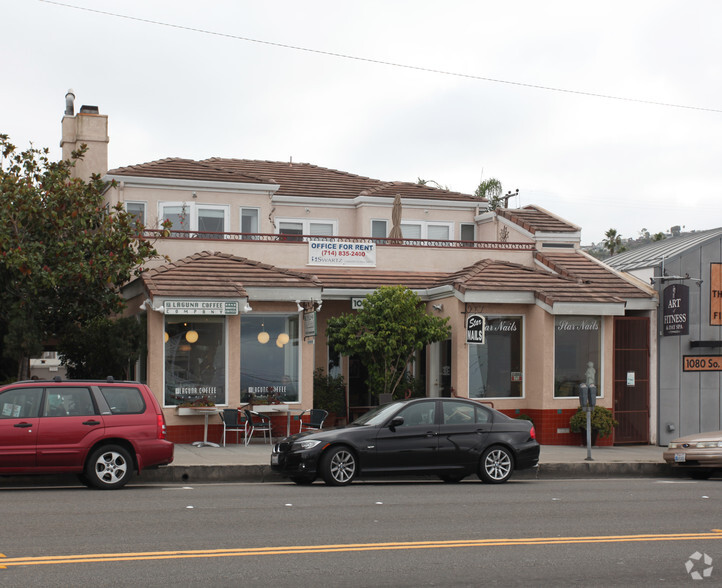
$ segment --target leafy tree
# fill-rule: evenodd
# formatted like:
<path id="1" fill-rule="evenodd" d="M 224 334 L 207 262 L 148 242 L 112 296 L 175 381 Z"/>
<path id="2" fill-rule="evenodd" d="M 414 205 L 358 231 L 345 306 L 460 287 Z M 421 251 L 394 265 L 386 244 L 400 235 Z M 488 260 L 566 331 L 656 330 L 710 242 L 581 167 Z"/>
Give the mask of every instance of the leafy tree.
<path id="1" fill-rule="evenodd" d="M 660 232 L 653 234 L 651 238 L 653 242 L 657 242 L 666 239 L 666 236 L 664 232 Z"/>
<path id="2" fill-rule="evenodd" d="M 92 320 L 85 326 L 75 325 L 71 326 L 69 332 L 64 335 L 58 347 L 59 354 L 67 370 L 68 376 L 72 378 L 105 378 L 109 376 L 123 380 L 130 379 L 131 367 L 137 360 L 144 346 L 145 328 L 136 318 L 131 317 L 112 320 L 106 317 L 100 317 Z"/>
<path id="3" fill-rule="evenodd" d="M 488 179 L 481 181 L 474 193 L 474 196 L 480 199 L 489 201 L 488 202 L 487 210 L 491 211 L 495 210 L 501 206 L 504 200 L 502 185 L 499 179 L 493 178 L 488 178 Z"/>
<path id="4" fill-rule="evenodd" d="M 608 250 L 611 257 L 615 254 L 627 250 L 622 243 L 621 235 L 617 233 L 616 229 L 611 228 L 605 232 L 605 238 L 602 243 L 604 248 Z"/>
<path id="5" fill-rule="evenodd" d="M 360 311 L 329 319 L 327 333 L 329 345 L 342 354 L 359 356 L 367 368 L 369 375 L 369 389 L 373 394 L 394 393 L 404 383 L 407 366 L 414 361 L 415 354 L 430 343 L 447 339 L 450 333 L 448 318 L 434 317 L 426 313 L 417 294 L 402 286 L 384 286 L 366 296 Z"/>
<path id="6" fill-rule="evenodd" d="M 98 317 L 118 313 L 124 306 L 119 287 L 142 271 L 141 266 L 146 260 L 159 256 L 152 243 L 141 238 L 143 226 L 119 204 L 113 207 L 106 206 L 103 200 L 104 184 L 96 174 L 87 182 L 71 176 L 75 161 L 85 155 L 86 146 L 73 153 L 71 161 L 50 162 L 46 150 L 28 149 L 19 153 L 6 136 L 0 135 L 0 319 L 6 326 L 3 354 L 18 361 L 18 378 L 27 377 L 27 358 L 37 353 L 49 338 L 62 336 L 78 324 L 83 325 Z"/>

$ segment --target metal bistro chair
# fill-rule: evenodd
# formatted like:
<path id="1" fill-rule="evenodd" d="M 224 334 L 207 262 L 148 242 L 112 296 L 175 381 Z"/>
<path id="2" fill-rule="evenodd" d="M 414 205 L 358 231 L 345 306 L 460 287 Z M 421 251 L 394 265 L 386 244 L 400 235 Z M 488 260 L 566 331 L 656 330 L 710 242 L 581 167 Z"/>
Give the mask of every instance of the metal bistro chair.
<path id="1" fill-rule="evenodd" d="M 244 440 L 245 442 L 246 426 L 245 421 L 242 422 L 239 418 L 238 410 L 233 408 L 227 408 L 219 412 L 219 415 L 223 423 L 223 446 L 226 447 L 226 439 L 227 433 L 235 431 L 236 433 L 236 443 L 239 444 L 239 433 L 244 432 Z"/>
<path id="2" fill-rule="evenodd" d="M 245 443 L 246 447 L 248 445 L 255 431 L 262 431 L 264 435 L 264 443 L 266 438 L 266 433 L 268 433 L 269 439 L 269 443 L 272 443 L 272 436 L 271 419 L 269 416 L 260 414 L 244 408 L 244 412 L 246 416 Z"/>
<path id="3" fill-rule="evenodd" d="M 315 409 L 311 409 L 309 410 L 304 410 L 299 416 L 299 432 L 306 430 L 318 430 L 322 429 L 324 422 L 328 415 L 327 410 Z M 311 419 L 307 422 L 303 422 L 303 415 L 308 412 Z"/>

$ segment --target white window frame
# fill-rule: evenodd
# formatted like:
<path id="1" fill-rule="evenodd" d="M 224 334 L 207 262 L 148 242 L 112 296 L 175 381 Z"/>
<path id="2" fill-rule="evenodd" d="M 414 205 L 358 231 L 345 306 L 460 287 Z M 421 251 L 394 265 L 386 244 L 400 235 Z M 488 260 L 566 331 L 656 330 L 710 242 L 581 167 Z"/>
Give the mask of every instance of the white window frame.
<path id="1" fill-rule="evenodd" d="M 390 231 L 389 226 L 389 219 L 370 219 L 370 236 L 373 238 L 387 238 Z M 385 228 L 383 237 L 374 237 L 373 232 L 375 222 L 376 223 L 383 223 Z"/>
<path id="2" fill-rule="evenodd" d="M 526 398 L 526 368 L 527 354 L 526 339 L 527 335 L 526 320 L 526 315 L 508 314 L 489 314 L 484 316 L 488 319 L 502 319 L 506 318 L 513 319 L 520 318 L 522 331 L 521 343 L 522 363 L 521 368 L 522 372 L 521 391 L 521 396 L 497 397 L 492 396 L 476 397 L 486 400 L 517 400 Z M 467 345 L 467 375 L 467 391 L 469 391 L 471 385 L 469 369 L 469 360 L 468 355 L 470 352 L 470 345 Z"/>
<path id="3" fill-rule="evenodd" d="M 219 210 L 223 211 L 223 232 L 227 234 L 230 230 L 230 209 L 229 205 L 223 205 L 188 202 L 158 202 L 159 224 L 166 218 L 164 211 L 166 207 L 181 207 L 185 206 L 187 211 L 187 216 L 190 220 L 188 227 L 188 231 L 198 231 L 198 214 L 199 210 Z"/>
<path id="4" fill-rule="evenodd" d="M 239 212 L 239 232 L 244 234 L 243 227 L 243 215 L 244 211 L 255 211 L 256 215 L 256 225 L 257 223 L 256 233 L 260 233 L 261 226 L 260 217 L 260 208 L 256 207 L 252 207 L 242 206 Z M 246 236 L 245 239 L 251 239 L 254 237 Z"/>
<path id="5" fill-rule="evenodd" d="M 316 219 L 294 218 L 285 217 L 283 218 L 278 217 L 275 219 L 276 223 L 276 234 L 281 234 L 281 223 L 296 223 L 302 225 L 302 235 L 297 236 L 303 240 L 311 234 L 310 229 L 310 225 L 313 223 L 332 225 L 332 234 L 327 236 L 330 238 L 338 236 L 338 220 L 330 219 Z"/>
<path id="6" fill-rule="evenodd" d="M 142 207 L 143 213 L 142 211 L 143 219 L 142 217 L 141 222 L 145 227 L 147 223 L 147 201 L 139 201 L 132 200 L 128 201 L 124 201 L 123 203 L 125 211 L 130 214 L 134 214 L 128 210 L 128 204 L 136 205 L 140 205 Z"/>
<path id="7" fill-rule="evenodd" d="M 417 221 L 402 221 L 401 223 L 402 233 L 405 226 L 420 226 L 420 237 L 404 237 L 404 239 L 412 240 L 416 239 L 429 240 L 428 233 L 429 226 L 440 226 L 447 227 L 449 232 L 448 235 L 448 240 L 454 240 L 454 222 L 434 221 L 427 221 L 419 220 Z M 435 241 L 442 239 L 430 239 Z"/>

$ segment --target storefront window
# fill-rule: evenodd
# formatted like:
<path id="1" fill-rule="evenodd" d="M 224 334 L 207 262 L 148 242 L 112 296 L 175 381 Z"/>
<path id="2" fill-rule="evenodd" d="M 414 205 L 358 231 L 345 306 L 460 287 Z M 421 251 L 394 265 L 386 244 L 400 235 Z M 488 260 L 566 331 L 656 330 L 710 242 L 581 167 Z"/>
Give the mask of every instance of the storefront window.
<path id="1" fill-rule="evenodd" d="M 578 396 L 578 385 L 582 383 L 589 385 L 593 384 L 597 386 L 597 395 L 601 396 L 600 374 L 599 369 L 601 361 L 601 319 L 597 317 L 557 317 L 555 323 L 555 397 L 561 398 Z"/>
<path id="2" fill-rule="evenodd" d="M 299 315 L 242 315 L 241 321 L 241 401 L 268 402 L 266 401 L 299 402 Z"/>
<path id="3" fill-rule="evenodd" d="M 485 344 L 469 344 L 469 396 L 473 398 L 494 398 L 521 397 L 523 393 L 523 384 L 522 317 L 486 317 Z"/>
<path id="4" fill-rule="evenodd" d="M 226 389 L 226 364 L 225 321 L 223 317 L 165 316 L 165 394 L 164 405 L 171 406 L 191 402 L 208 400 L 220 405 L 227 404 Z"/>

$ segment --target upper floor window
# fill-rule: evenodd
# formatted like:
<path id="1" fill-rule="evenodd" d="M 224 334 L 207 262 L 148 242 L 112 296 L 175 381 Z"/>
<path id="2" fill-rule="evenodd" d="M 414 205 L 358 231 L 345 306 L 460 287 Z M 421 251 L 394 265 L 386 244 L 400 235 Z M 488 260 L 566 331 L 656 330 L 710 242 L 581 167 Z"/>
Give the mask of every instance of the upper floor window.
<path id="1" fill-rule="evenodd" d="M 463 241 L 475 241 L 475 224 L 462 223 L 460 226 L 460 239 Z"/>
<path id="2" fill-rule="evenodd" d="M 422 221 L 402 221 L 401 226 L 402 234 L 405 239 L 442 240 L 449 240 L 453 239 L 453 223 L 445 223 Z"/>
<path id="3" fill-rule="evenodd" d="M 387 237 L 389 233 L 388 224 L 388 220 L 371 220 L 371 237 L 377 239 L 382 239 Z"/>
<path id="4" fill-rule="evenodd" d="M 260 212 L 258 208 L 251 208 L 241 207 L 241 231 L 244 239 L 253 239 L 252 235 L 259 233 L 259 214 Z"/>
<path id="5" fill-rule="evenodd" d="M 211 205 L 192 203 L 160 203 L 160 217 L 171 222 L 171 228 L 180 231 L 197 231 L 197 234 L 179 233 L 172 233 L 173 236 L 183 237 L 214 238 L 219 239 L 223 238 L 223 233 L 228 231 L 228 206 Z"/>
<path id="6" fill-rule="evenodd" d="M 329 237 L 337 235 L 337 221 L 302 219 L 277 219 L 279 235 L 285 235 L 287 240 L 302 240 L 301 235 L 322 236 L 327 236 Z"/>
<path id="7" fill-rule="evenodd" d="M 143 202 L 133 202 L 125 201 L 125 207 L 126 211 L 136 219 L 140 223 L 144 226 L 146 225 L 146 204 Z"/>

